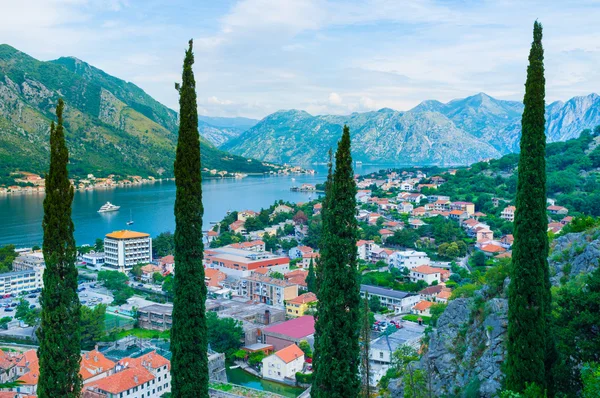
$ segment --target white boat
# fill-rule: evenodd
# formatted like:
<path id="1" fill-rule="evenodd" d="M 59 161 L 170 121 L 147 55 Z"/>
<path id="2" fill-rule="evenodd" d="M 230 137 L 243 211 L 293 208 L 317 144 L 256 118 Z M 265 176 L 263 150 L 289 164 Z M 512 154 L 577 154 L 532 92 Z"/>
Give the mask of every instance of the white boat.
<path id="1" fill-rule="evenodd" d="M 118 211 L 120 208 L 120 206 L 113 205 L 112 203 L 108 202 L 102 206 L 98 211 L 98 213 L 103 213 L 107 212 Z"/>
<path id="2" fill-rule="evenodd" d="M 128 225 L 132 225 L 134 222 L 132 218 L 131 211 L 130 209 L 130 218 L 129 222 L 128 220 L 126 224 Z"/>

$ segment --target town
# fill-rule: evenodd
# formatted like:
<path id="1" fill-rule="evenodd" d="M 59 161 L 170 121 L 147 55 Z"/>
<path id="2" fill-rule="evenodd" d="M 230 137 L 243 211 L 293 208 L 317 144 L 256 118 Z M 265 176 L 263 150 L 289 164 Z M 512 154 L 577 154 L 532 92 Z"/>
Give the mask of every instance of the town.
<path id="1" fill-rule="evenodd" d="M 506 263 L 511 255 L 512 231 L 515 207 L 509 200 L 495 197 L 484 203 L 461 200 L 438 194 L 445 182 L 457 173 L 456 169 L 443 170 L 429 177 L 424 169 L 386 170 L 355 178 L 358 189 L 356 214 L 361 236 L 356 243 L 361 277 L 361 296 L 367 300 L 370 313 L 369 385 L 384 387 L 394 364 L 394 353 L 404 347 L 417 351 L 434 328 L 449 301 L 472 293 L 475 281 L 485 276 L 486 270 Z M 320 256 L 318 248 L 322 206 L 321 197 L 305 203 L 287 203 L 280 201 L 265 209 L 232 211 L 205 233 L 204 268 L 208 292 L 207 309 L 211 315 L 209 344 L 210 389 L 242 392 L 249 388 L 228 382 L 227 365 L 259 379 L 280 383 L 301 392 L 310 386 L 316 304 L 315 279 Z M 93 336 L 86 341 L 89 351 L 82 352 L 81 373 L 84 384 L 84 397 L 115 397 L 137 392 L 136 396 L 159 397 L 170 391 L 168 335 L 172 322 L 172 284 L 176 266 L 173 254 L 173 234 L 165 233 L 153 238 L 148 233 L 124 230 L 109 232 L 92 245 L 78 247 L 79 295 L 82 305 L 105 320 L 90 331 Z M 26 344 L 34 344 L 39 315 L 38 294 L 43 286 L 44 259 L 38 247 L 15 250 L 11 264 L 0 275 L 0 302 L 4 313 L 0 321 L 0 341 L 13 342 L 18 347 L 3 352 L 3 382 L 14 381 L 21 383 L 14 390 L 19 398 L 35 393 L 39 368 L 35 349 L 26 349 Z M 548 200 L 549 234 L 557 234 L 573 220 L 567 209 Z M 297 189 L 317 191 L 319 187 L 305 184 Z M 10 261 L 12 249 L 5 247 L 3 256 Z"/>

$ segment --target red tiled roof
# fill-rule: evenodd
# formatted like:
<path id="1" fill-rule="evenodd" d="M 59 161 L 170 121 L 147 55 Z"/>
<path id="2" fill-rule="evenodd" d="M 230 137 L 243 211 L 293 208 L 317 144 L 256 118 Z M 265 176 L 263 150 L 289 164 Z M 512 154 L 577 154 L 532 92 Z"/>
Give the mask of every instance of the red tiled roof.
<path id="1" fill-rule="evenodd" d="M 438 268 L 437 268 L 426 265 L 422 265 L 412 269 L 411 271 L 413 271 L 424 274 L 431 274 L 440 273 L 445 270 Z"/>
<path id="2" fill-rule="evenodd" d="M 481 247 L 481 249 L 482 251 L 490 253 L 499 253 L 504 252 L 507 250 L 502 247 L 497 245 L 491 244 Z"/>
<path id="3" fill-rule="evenodd" d="M 436 297 L 442 299 L 446 299 L 446 300 L 450 298 L 452 293 L 451 292 L 451 291 L 444 290 L 440 292 Z"/>
<path id="4" fill-rule="evenodd" d="M 317 295 L 311 292 L 309 292 L 304 294 L 300 295 L 293 299 L 288 301 L 288 303 L 293 304 L 304 304 L 312 302 L 317 301 Z"/>
<path id="5" fill-rule="evenodd" d="M 131 367 L 101 379 L 89 385 L 109 393 L 114 394 L 118 394 L 148 382 L 154 379 L 154 377 L 150 371 L 143 367 Z"/>
<path id="6" fill-rule="evenodd" d="M 103 354 L 96 350 L 94 350 L 87 353 L 81 355 L 82 359 L 81 361 L 80 372 L 79 372 L 82 377 L 84 381 L 100 373 L 106 372 L 111 369 L 115 366 L 114 362 L 106 358 Z"/>
<path id="7" fill-rule="evenodd" d="M 414 305 L 413 309 L 420 311 L 423 311 L 429 308 L 433 305 L 433 303 L 428 301 L 423 300 Z"/>
<path id="8" fill-rule="evenodd" d="M 291 345 L 278 351 L 273 354 L 282 359 L 286 364 L 300 357 L 304 356 L 304 352 L 295 344 Z"/>
<path id="9" fill-rule="evenodd" d="M 315 333 L 314 324 L 314 316 L 306 315 L 301 317 L 287 321 L 277 325 L 272 326 L 264 330 L 265 333 L 275 333 L 280 334 L 296 339 L 302 338 L 311 335 Z"/>

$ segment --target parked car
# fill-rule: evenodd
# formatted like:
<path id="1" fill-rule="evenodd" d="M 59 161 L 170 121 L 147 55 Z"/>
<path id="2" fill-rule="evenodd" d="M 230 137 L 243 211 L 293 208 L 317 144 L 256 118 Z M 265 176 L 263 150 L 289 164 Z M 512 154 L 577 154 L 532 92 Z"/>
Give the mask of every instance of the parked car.
<path id="1" fill-rule="evenodd" d="M 15 310 L 12 308 L 5 308 L 6 313 L 7 312 L 11 312 Z"/>
<path id="2" fill-rule="evenodd" d="M 34 305 L 30 305 L 30 307 L 28 308 L 33 309 L 37 307 Z"/>
<path id="3" fill-rule="evenodd" d="M 28 298 L 36 298 L 37 297 L 36 294 L 32 294 L 28 295 Z"/>
<path id="4" fill-rule="evenodd" d="M 16 307 L 18 304 L 13 302 L 13 304 L 12 302 L 10 306 L 12 307 Z"/>

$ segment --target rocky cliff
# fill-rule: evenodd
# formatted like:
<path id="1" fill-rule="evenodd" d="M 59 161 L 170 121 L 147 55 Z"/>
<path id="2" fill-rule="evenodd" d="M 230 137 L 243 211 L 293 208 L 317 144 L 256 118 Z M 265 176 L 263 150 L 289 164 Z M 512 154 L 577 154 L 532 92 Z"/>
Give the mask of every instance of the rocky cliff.
<path id="1" fill-rule="evenodd" d="M 281 162 L 324 162 L 329 148 L 335 146 L 344 124 L 349 125 L 353 142 L 353 155 L 356 160 L 374 163 L 455 165 L 467 164 L 519 150 L 520 122 L 523 106 L 521 102 L 499 100 L 481 93 L 465 98 L 443 103 L 431 100 L 425 101 L 409 111 L 401 112 L 390 109 L 382 109 L 376 112 L 356 113 L 344 116 L 332 115 L 322 115 L 314 116 L 299 110 L 280 111 L 268 116 L 238 137 L 226 142 L 223 147 L 237 154 L 263 160 Z M 575 97 L 566 102 L 555 102 L 547 106 L 546 111 L 548 142 L 561 141 L 577 137 L 584 128 L 593 128 L 600 123 L 600 97 L 595 94 L 581 97 Z"/>
<path id="2" fill-rule="evenodd" d="M 549 259 L 549 264 L 551 280 L 552 284 L 557 286 L 580 274 L 588 274 L 598 268 L 600 256 L 600 228 L 596 227 L 586 231 L 577 233 L 569 233 L 554 240 L 551 244 L 551 253 Z"/>

